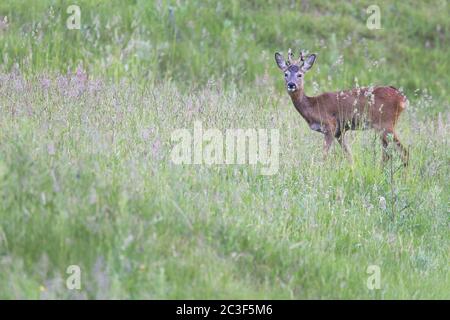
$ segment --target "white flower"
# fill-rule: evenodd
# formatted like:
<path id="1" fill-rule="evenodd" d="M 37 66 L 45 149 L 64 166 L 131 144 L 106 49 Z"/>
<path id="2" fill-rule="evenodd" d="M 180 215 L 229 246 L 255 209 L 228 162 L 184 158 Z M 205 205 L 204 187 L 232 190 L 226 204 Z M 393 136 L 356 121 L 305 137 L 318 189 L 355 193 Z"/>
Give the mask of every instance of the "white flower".
<path id="1" fill-rule="evenodd" d="M 379 205 L 382 210 L 386 210 L 386 200 L 385 198 L 381 196 L 380 198 L 379 196 Z"/>

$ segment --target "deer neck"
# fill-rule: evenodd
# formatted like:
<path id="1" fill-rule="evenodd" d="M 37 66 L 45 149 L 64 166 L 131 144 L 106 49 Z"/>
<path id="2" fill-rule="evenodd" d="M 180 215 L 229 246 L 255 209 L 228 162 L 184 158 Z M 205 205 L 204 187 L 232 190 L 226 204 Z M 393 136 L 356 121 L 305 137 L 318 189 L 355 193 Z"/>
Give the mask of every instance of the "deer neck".
<path id="1" fill-rule="evenodd" d="M 289 93 L 289 94 L 294 105 L 297 110 L 308 123 L 312 122 L 311 118 L 311 114 L 312 110 L 311 105 L 311 98 L 305 95 L 304 92 L 303 88 Z"/>

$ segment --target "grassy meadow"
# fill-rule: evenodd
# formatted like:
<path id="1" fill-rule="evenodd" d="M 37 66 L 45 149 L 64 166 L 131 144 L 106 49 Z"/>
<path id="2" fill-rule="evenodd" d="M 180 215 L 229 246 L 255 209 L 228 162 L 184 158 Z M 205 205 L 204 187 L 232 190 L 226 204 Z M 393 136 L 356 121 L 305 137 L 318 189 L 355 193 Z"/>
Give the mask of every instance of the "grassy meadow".
<path id="1" fill-rule="evenodd" d="M 450 165 L 449 142 L 450 25 L 448 1 L 376 1 L 381 11 L 381 30 L 369 30 L 366 26 L 368 1 L 341 2 L 272 0 L 268 1 L 85 1 L 20 0 L 0 2 L 0 299 L 363 299 L 450 299 Z M 411 102 L 398 123 L 399 137 L 410 150 L 410 166 L 404 169 L 394 150 L 391 162 L 381 167 L 381 139 L 372 131 L 349 133 L 355 165 L 350 166 L 336 142 L 327 161 L 322 159 L 323 136 L 311 130 L 294 108 L 284 88 L 283 76 L 274 63 L 273 53 L 290 48 L 318 53 L 318 59 L 304 81 L 307 95 L 357 86 L 391 85 L 401 89 Z M 172 133 L 181 127 L 193 131 L 194 121 L 201 121 L 204 128 L 278 129 L 280 134 L 279 172 L 270 176 L 261 175 L 258 165 L 178 165 L 171 162 Z M 78 4 L 81 10 L 81 30 L 69 30 L 66 25 L 68 5 Z M 77 264 L 81 271 L 81 290 L 69 290 L 66 285 L 68 266 Z M 380 289 L 368 289 L 368 266 L 380 267 Z"/>

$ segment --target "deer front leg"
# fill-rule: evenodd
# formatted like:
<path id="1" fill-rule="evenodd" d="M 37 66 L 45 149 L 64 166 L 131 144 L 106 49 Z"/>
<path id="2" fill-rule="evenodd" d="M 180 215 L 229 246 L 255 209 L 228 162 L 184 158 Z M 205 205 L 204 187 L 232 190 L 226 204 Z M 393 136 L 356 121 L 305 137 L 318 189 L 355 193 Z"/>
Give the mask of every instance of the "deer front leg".
<path id="1" fill-rule="evenodd" d="M 329 150 L 333 143 L 335 137 L 336 131 L 336 124 L 335 119 L 330 119 L 330 120 L 323 122 L 322 129 L 325 136 L 323 151 L 323 159 L 326 160 L 327 156 L 328 156 Z"/>
<path id="2" fill-rule="evenodd" d="M 329 131 L 328 130 L 325 134 L 325 137 L 323 151 L 323 159 L 326 160 L 329 152 L 330 147 L 331 147 L 334 140 L 334 135 Z"/>

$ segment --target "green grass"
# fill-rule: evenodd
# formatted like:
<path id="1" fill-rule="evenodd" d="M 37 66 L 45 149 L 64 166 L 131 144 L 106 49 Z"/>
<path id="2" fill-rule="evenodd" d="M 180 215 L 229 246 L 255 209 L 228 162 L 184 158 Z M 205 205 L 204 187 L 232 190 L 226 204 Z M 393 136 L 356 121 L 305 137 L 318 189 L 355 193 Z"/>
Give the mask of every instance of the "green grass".
<path id="1" fill-rule="evenodd" d="M 319 53 L 320 72 L 316 70 L 321 88 L 326 89 L 353 86 L 355 76 L 362 83 L 374 82 L 382 84 L 389 82 L 411 93 L 418 88 L 431 90 L 432 95 L 444 97 L 448 95 L 449 69 L 448 53 L 450 28 L 448 2 L 444 0 L 431 2 L 377 1 L 381 11 L 381 30 L 366 29 L 367 8 L 373 1 L 356 1 L 352 4 L 333 4 L 326 0 L 308 1 L 273 0 L 263 4 L 256 1 L 150 1 L 144 0 L 124 1 L 116 0 L 76 1 L 81 10 L 81 30 L 66 29 L 67 8 L 74 1 L 60 0 L 17 0 L 0 3 L 0 15 L 9 17 L 8 31 L 0 32 L 0 62 L 9 70 L 16 62 L 23 71 L 32 73 L 49 69 L 63 71 L 72 70 L 82 63 L 92 74 L 108 76 L 117 80 L 124 76 L 142 79 L 149 82 L 172 80 L 189 87 L 202 85 L 211 80 L 242 85 L 260 78 L 266 73 L 272 76 L 279 75 L 273 65 L 273 53 L 280 50 L 285 51 L 290 47 L 296 50 L 305 49 Z M 344 64 L 331 67 L 340 55 L 344 55 Z M 326 81 L 329 73 L 335 75 L 331 84 Z M 370 67 L 377 60 L 378 67 Z"/>
<path id="2" fill-rule="evenodd" d="M 327 1 L 279 1 L 264 4 L 256 1 L 207 1 L 199 8 L 197 3 L 133 1 L 81 1 L 83 30 L 77 31 L 65 29 L 67 1 L 17 1 L 0 3 L 0 15 L 8 15 L 9 27 L 0 33 L 0 298 L 131 298 L 259 298 L 450 299 L 449 159 L 448 63 L 449 31 L 447 2 L 437 0 L 434 5 L 380 2 L 383 30 L 371 31 L 365 27 L 365 8 L 372 3 L 332 4 Z M 355 163 L 352 169 L 336 144 L 328 161 L 321 160 L 322 135 L 310 131 L 282 90 L 282 78 L 273 61 L 273 51 L 299 47 L 319 53 L 319 59 L 305 79 L 307 94 L 352 87 L 357 77 L 359 85 L 384 84 L 403 88 L 412 103 L 400 118 L 398 133 L 404 144 L 410 146 L 411 165 L 403 170 L 397 156 L 384 168 L 380 167 L 381 149 L 379 138 L 371 131 L 350 133 Z M 170 159 L 172 131 L 179 128 L 193 129 L 193 121 L 202 121 L 204 128 L 274 128 L 280 130 L 280 169 L 274 176 L 262 176 L 259 169 L 246 165 L 210 166 L 173 164 Z M 67 266 L 80 265 L 82 272 L 82 291 L 72 291 L 65 287 Z M 381 270 L 381 290 L 369 290 L 366 285 L 368 265 L 378 265 Z M 55 18 L 47 15 L 52 4 Z M 84 80 L 83 68 L 88 72 L 89 80 Z M 342 54 L 343 64 L 335 63 Z"/>

